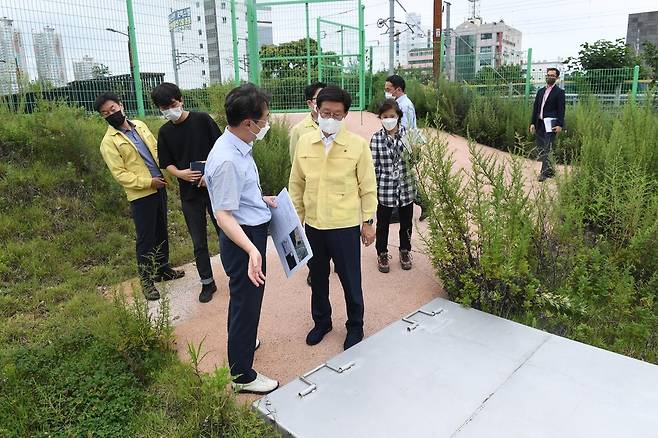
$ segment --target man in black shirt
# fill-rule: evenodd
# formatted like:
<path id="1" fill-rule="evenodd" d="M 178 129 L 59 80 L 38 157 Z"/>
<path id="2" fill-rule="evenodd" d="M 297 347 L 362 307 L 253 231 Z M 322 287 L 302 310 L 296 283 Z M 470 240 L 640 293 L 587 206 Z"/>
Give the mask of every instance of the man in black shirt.
<path id="1" fill-rule="evenodd" d="M 203 303 L 210 301 L 217 288 L 213 277 L 207 241 L 207 211 L 219 236 L 219 228 L 213 213 L 202 170 L 209 153 L 221 132 L 214 120 L 206 113 L 187 111 L 183 109 L 183 101 L 180 89 L 173 83 L 161 83 L 152 92 L 152 100 L 168 121 L 160 128 L 158 136 L 158 155 L 160 167 L 165 169 L 178 178 L 179 183 L 183 214 L 193 243 L 196 264 L 202 286 L 199 301 Z"/>

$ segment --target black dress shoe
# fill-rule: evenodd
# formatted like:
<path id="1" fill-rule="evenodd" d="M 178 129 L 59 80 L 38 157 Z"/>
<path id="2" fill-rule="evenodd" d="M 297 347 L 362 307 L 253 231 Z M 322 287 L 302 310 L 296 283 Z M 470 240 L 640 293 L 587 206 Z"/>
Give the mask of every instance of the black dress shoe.
<path id="1" fill-rule="evenodd" d="M 202 303 L 206 303 L 212 300 L 213 294 L 218 290 L 214 281 L 211 283 L 202 285 L 202 289 L 199 295 L 199 301 Z"/>
<path id="2" fill-rule="evenodd" d="M 154 280 L 155 282 L 168 281 L 172 280 L 179 279 L 185 276 L 185 271 L 181 270 L 175 270 L 171 268 L 168 268 L 160 272 L 155 275 Z"/>
<path id="3" fill-rule="evenodd" d="M 158 290 L 157 289 L 154 284 L 145 284 L 147 285 L 142 285 L 142 292 L 146 300 L 151 301 L 159 300 L 160 299 L 160 295 Z"/>
<path id="4" fill-rule="evenodd" d="M 344 350 L 348 349 L 360 342 L 363 338 L 364 334 L 362 329 L 358 330 L 356 329 L 348 330 L 344 344 Z"/>
<path id="5" fill-rule="evenodd" d="M 306 341 L 307 345 L 315 345 L 322 341 L 325 335 L 332 330 L 332 325 L 326 326 L 316 326 L 307 334 Z"/>

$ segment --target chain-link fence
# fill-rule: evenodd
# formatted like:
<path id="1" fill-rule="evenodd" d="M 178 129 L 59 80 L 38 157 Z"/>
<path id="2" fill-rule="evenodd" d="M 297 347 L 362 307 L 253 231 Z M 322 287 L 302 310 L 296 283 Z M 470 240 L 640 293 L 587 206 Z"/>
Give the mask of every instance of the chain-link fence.
<path id="1" fill-rule="evenodd" d="M 293 0 L 129 0 L 3 0 L 0 5 L 0 98 L 11 108 L 32 111 L 39 99 L 55 100 L 60 99 L 92 111 L 95 97 L 105 91 L 112 90 L 121 97 L 128 112 L 132 114 L 159 114 L 148 98 L 151 90 L 163 81 L 176 83 L 182 88 L 187 108 L 207 110 L 234 84 L 249 80 L 267 88 L 273 95 L 272 108 L 279 111 L 305 110 L 303 90 L 308 83 L 318 80 L 340 84 L 352 94 L 356 110 L 365 106 L 365 67 L 362 0 L 315 0 L 306 2 Z"/>
<path id="2" fill-rule="evenodd" d="M 378 40 L 366 40 L 362 0 L 113 0 L 3 0 L 0 4 L 0 99 L 13 109 L 32 110 L 39 99 L 62 100 L 93 110 L 93 101 L 99 93 L 109 90 L 118 92 L 130 114 L 158 114 L 149 97 L 150 91 L 162 81 L 177 83 L 183 90 L 187 108 L 207 110 L 217 106 L 227 89 L 242 81 L 250 80 L 269 90 L 273 94 L 272 109 L 276 111 L 306 111 L 303 94 L 304 85 L 316 81 L 339 84 L 350 92 L 354 100 L 354 109 L 366 108 L 374 93 L 373 76 L 389 69 L 389 47 Z M 533 63 L 531 51 L 526 54 L 485 51 L 466 37 L 444 41 L 449 45 L 435 51 L 429 38 L 406 39 L 403 34 L 396 40 L 393 52 L 395 72 L 426 85 L 434 82 L 433 62 L 438 53 L 443 77 L 472 88 L 479 94 L 530 98 L 542 84 L 546 65 Z M 570 102 L 592 94 L 609 104 L 620 104 L 631 99 L 642 99 L 650 92 L 650 83 L 641 76 L 640 68 L 630 68 L 563 73 L 559 85 L 565 88 Z"/>
<path id="3" fill-rule="evenodd" d="M 162 81 L 175 82 L 184 90 L 187 107 L 207 109 L 211 100 L 212 86 L 233 78 L 230 18 L 223 24 L 223 17 L 228 17 L 228 2 L 171 0 L 165 1 L 145 0 L 123 1 L 83 0 L 3 0 L 0 4 L 0 49 L 0 93 L 10 105 L 30 111 L 38 99 L 60 99 L 93 110 L 93 101 L 99 93 L 110 90 L 120 95 L 129 113 L 157 113 L 149 98 L 150 91 Z M 222 47 L 216 46 L 217 35 L 225 35 Z"/>
<path id="4" fill-rule="evenodd" d="M 352 95 L 354 110 L 363 109 L 365 105 L 365 66 L 363 8 L 361 0 L 318 0 L 311 2 L 300 0 L 271 0 L 267 1 L 252 1 L 247 3 L 248 15 L 253 23 L 276 22 L 276 42 L 254 39 L 250 31 L 248 47 L 250 63 L 250 80 L 262 86 L 272 94 L 272 111 L 307 111 L 303 90 L 306 85 L 317 81 L 338 84 Z"/>
<path id="5" fill-rule="evenodd" d="M 630 100 L 643 100 L 655 92 L 651 79 L 642 76 L 640 66 L 609 69 L 582 71 L 571 71 L 562 63 L 532 62 L 532 50 L 528 50 L 521 62 L 514 63 L 494 54 L 471 54 L 459 55 L 444 49 L 440 55 L 441 76 L 451 81 L 461 83 L 481 95 L 502 96 L 531 100 L 537 90 L 545 85 L 545 75 L 548 67 L 558 67 L 562 73 L 557 85 L 565 89 L 568 101 L 573 102 L 595 95 L 603 104 L 620 105 Z M 400 55 L 398 44 L 394 48 L 394 72 L 406 78 L 426 84 L 432 84 L 436 80 L 433 68 L 433 59 L 434 51 L 428 42 L 426 47 L 413 49 L 404 57 Z M 375 74 L 389 71 L 389 46 L 380 44 L 367 47 L 369 73 Z"/>

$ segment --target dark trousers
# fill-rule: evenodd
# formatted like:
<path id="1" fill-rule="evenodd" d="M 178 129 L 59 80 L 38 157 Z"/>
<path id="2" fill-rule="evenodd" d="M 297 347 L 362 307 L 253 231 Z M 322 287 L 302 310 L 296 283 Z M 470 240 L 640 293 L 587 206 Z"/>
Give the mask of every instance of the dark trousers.
<path id="1" fill-rule="evenodd" d="M 143 285 L 153 284 L 153 277 L 158 273 L 168 268 L 168 262 L 169 252 L 167 226 L 167 198 L 166 189 L 159 189 L 156 193 L 130 202 L 130 208 L 136 231 L 136 252 L 139 277 Z"/>
<path id="2" fill-rule="evenodd" d="M 336 273 L 338 274 L 344 293 L 348 318 L 346 324 L 347 329 L 362 330 L 363 326 L 364 305 L 361 281 L 361 261 L 360 226 L 340 229 L 318 230 L 306 224 L 307 237 L 313 252 L 313 256 L 309 262 L 312 288 L 311 303 L 311 311 L 315 325 L 325 327 L 330 325 L 332 312 L 329 296 L 329 286 L 330 260 L 333 259 Z"/>
<path id="3" fill-rule="evenodd" d="M 221 231 L 220 238 L 220 256 L 225 271 L 229 278 L 228 339 L 228 363 L 236 383 L 251 383 L 256 377 L 256 373 L 253 369 L 253 364 L 258 327 L 264 290 L 264 285 L 257 287 L 252 283 L 248 276 L 248 266 L 249 258 L 247 253 L 227 237 L 225 233 Z M 266 255 L 267 233 L 268 223 L 257 226 L 242 226 L 245 233 L 260 252 L 262 259 L 262 272 L 266 273 Z"/>
<path id="4" fill-rule="evenodd" d="M 378 255 L 387 252 L 389 231 L 391 215 L 395 207 L 388 207 L 378 204 L 377 209 L 376 240 L 375 246 Z M 411 250 L 411 242 L 413 211 L 413 202 L 403 207 L 398 207 L 400 222 L 399 238 L 400 242 L 400 250 Z"/>
<path id="5" fill-rule="evenodd" d="M 551 131 L 547 133 L 545 130 L 544 121 L 540 119 L 537 127 L 536 125 L 536 142 L 539 154 L 539 158 L 542 164 L 540 175 L 549 176 L 555 175 L 552 163 L 553 155 L 552 157 L 553 146 L 555 138 L 555 133 Z"/>
<path id="6" fill-rule="evenodd" d="M 211 221 L 218 235 L 220 230 L 213 213 L 210 200 L 208 194 L 204 190 L 204 195 L 187 200 L 182 200 L 182 209 L 188 230 L 192 240 L 196 265 L 199 276 L 202 284 L 208 284 L 213 282 L 213 275 L 211 265 L 207 239 L 207 221 L 206 212 L 210 215 Z"/>

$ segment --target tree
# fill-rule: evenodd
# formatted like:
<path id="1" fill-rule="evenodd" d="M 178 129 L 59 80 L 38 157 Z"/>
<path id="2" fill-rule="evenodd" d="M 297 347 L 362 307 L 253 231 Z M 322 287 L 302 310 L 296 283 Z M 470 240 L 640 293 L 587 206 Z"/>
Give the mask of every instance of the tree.
<path id="1" fill-rule="evenodd" d="M 645 42 L 642 47 L 642 50 L 640 54 L 640 58 L 645 67 L 647 71 L 647 77 L 650 77 L 655 83 L 658 79 L 658 47 L 651 42 Z"/>
<path id="2" fill-rule="evenodd" d="M 95 64 L 92 68 L 92 77 L 95 79 L 109 77 L 111 74 L 108 66 L 104 64 Z"/>
<path id="3" fill-rule="evenodd" d="M 501 84 L 510 82 L 515 83 L 520 81 L 523 82 L 525 81 L 522 69 L 520 65 L 504 64 L 506 65 L 501 65 L 495 68 L 488 66 L 482 67 L 476 75 L 473 82 L 476 84 Z"/>
<path id="4" fill-rule="evenodd" d="M 599 40 L 593 43 L 587 43 L 582 44 L 577 57 L 569 57 L 564 61 L 568 68 L 573 71 L 586 71 L 598 69 L 611 69 L 627 67 L 632 67 L 638 63 L 637 57 L 631 48 L 627 46 L 623 39 L 618 39 L 614 41 L 604 40 Z"/>
<path id="5" fill-rule="evenodd" d="M 306 39 L 286 42 L 279 45 L 266 45 L 260 48 L 260 57 L 262 61 L 262 68 L 261 73 L 264 78 L 277 78 L 300 77 L 306 78 L 307 70 L 307 62 L 306 58 L 307 52 Z M 341 65 L 342 59 L 333 52 L 323 52 L 322 67 L 327 68 L 336 67 Z M 317 76 L 318 66 L 317 58 L 315 58 L 318 54 L 318 45 L 315 39 L 309 39 L 311 63 L 312 77 Z"/>

